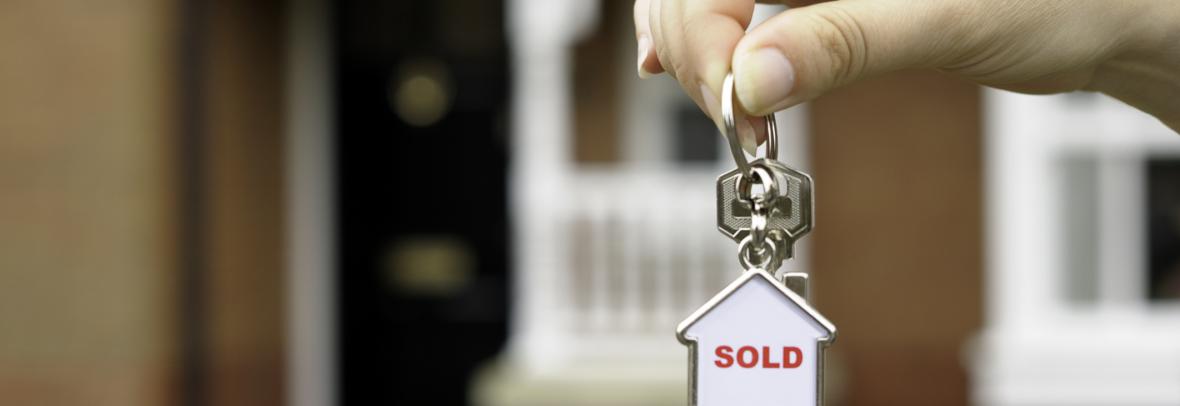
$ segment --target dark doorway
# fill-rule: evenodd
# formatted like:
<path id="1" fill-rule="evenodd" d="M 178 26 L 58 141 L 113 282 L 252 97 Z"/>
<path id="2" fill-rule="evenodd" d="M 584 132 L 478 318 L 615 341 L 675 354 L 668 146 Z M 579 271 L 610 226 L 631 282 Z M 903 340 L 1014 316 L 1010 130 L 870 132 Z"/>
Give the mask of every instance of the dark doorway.
<path id="1" fill-rule="evenodd" d="M 333 4 L 337 137 L 336 142 L 339 254 L 338 303 L 341 404 L 467 405 L 471 371 L 500 350 L 506 337 L 508 247 L 506 180 L 509 71 L 501 1 L 475 0 L 416 1 L 344 0 Z"/>

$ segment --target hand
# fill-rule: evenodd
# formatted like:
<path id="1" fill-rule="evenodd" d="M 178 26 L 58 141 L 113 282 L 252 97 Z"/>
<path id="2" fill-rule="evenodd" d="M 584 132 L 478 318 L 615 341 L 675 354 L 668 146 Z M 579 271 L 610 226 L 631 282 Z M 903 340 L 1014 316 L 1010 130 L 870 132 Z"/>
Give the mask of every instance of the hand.
<path id="1" fill-rule="evenodd" d="M 1180 0 L 847 0 L 820 2 L 802 0 L 784 1 L 793 7 L 746 33 L 754 8 L 754 0 L 636 0 L 634 12 L 639 53 L 640 77 L 667 71 L 716 123 L 720 119 L 718 98 L 724 76 L 733 66 L 736 94 L 744 111 L 761 116 L 816 98 L 833 89 L 870 76 L 906 68 L 931 68 L 958 75 L 985 85 L 1026 93 L 1053 93 L 1081 90 L 1102 91 L 1152 114 L 1175 129 L 1180 129 Z M 748 150 L 754 141 L 747 131 L 741 134 Z"/>

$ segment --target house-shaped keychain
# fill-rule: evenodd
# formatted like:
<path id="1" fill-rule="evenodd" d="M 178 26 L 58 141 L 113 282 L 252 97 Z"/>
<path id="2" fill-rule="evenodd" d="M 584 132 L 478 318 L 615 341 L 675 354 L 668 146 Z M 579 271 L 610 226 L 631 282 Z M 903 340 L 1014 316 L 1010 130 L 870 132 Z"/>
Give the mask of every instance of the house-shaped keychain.
<path id="1" fill-rule="evenodd" d="M 689 400 L 693 406 L 771 406 L 822 405 L 823 353 L 836 337 L 835 327 L 807 303 L 807 274 L 787 273 L 782 284 L 763 269 L 750 269 L 680 324 L 677 330 L 678 339 L 689 347 L 690 367 Z"/>

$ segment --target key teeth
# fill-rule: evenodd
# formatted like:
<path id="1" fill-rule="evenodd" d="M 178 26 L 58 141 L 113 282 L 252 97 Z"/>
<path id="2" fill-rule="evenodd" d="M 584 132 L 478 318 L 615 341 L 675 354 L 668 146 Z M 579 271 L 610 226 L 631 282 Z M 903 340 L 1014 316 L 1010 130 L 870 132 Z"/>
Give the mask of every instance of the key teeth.
<path id="1" fill-rule="evenodd" d="M 809 276 L 807 273 L 797 272 L 786 272 L 782 277 L 782 281 L 785 286 L 806 301 L 809 301 Z"/>

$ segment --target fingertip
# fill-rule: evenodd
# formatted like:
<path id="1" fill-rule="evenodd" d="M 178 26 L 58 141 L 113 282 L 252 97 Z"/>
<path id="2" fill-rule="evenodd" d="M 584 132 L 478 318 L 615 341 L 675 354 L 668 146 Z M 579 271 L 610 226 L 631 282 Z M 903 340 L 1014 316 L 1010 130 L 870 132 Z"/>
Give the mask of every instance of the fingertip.
<path id="1" fill-rule="evenodd" d="M 768 136 L 767 120 L 765 116 L 748 116 L 747 120 L 752 128 L 753 137 L 756 145 L 760 145 L 767 140 Z"/>
<path id="2" fill-rule="evenodd" d="M 751 114 L 759 116 L 770 114 L 777 110 L 789 107 L 796 77 L 794 66 L 782 51 L 774 47 L 762 47 L 740 51 L 734 56 L 735 91 L 743 108 Z"/>
<path id="3" fill-rule="evenodd" d="M 739 140 L 742 147 L 745 152 L 752 156 L 756 155 L 757 149 L 759 142 L 756 135 L 757 131 L 753 128 L 752 120 L 748 118 L 745 120 L 741 120 L 737 126 Z"/>
<path id="4" fill-rule="evenodd" d="M 638 39 L 637 54 L 637 70 L 638 76 L 642 79 L 646 79 L 654 74 L 646 69 L 644 65 L 647 60 L 652 48 L 652 41 L 649 35 L 645 34 L 640 34 Z"/>
<path id="5" fill-rule="evenodd" d="M 725 126 L 723 124 L 721 115 L 720 100 L 713 91 L 709 88 L 707 84 L 702 83 L 700 86 L 700 98 L 704 106 L 705 112 L 714 123 L 718 130 L 723 134 L 725 130 Z"/>
<path id="6" fill-rule="evenodd" d="M 641 62 L 638 68 L 640 77 L 645 79 L 649 77 L 661 74 L 665 72 L 657 57 L 653 53 L 645 60 Z"/>
<path id="7" fill-rule="evenodd" d="M 654 42 L 650 36 L 646 34 L 640 34 L 638 41 L 637 53 L 637 71 L 638 75 L 642 80 L 665 72 L 663 67 L 655 50 L 655 46 Z"/>
<path id="8" fill-rule="evenodd" d="M 655 50 L 655 42 L 652 31 L 652 25 L 650 18 L 652 8 L 658 7 L 658 1 L 644 0 L 636 0 L 634 6 L 634 22 L 636 30 L 637 50 L 637 74 L 642 80 L 660 73 L 664 72 Z"/>

